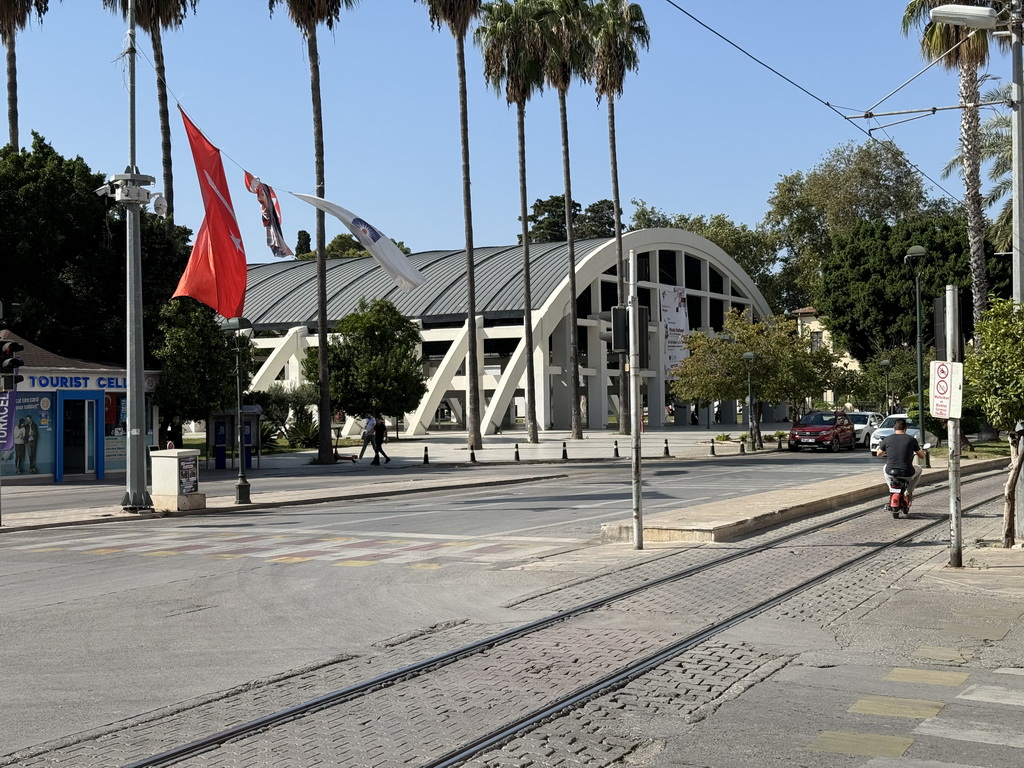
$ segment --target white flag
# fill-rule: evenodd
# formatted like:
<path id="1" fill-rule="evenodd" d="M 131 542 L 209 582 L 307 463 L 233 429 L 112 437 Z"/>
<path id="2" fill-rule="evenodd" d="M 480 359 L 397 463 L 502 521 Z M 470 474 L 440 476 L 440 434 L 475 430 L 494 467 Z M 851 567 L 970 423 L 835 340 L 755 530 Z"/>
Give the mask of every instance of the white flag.
<path id="1" fill-rule="evenodd" d="M 410 292 L 423 283 L 425 279 L 409 262 L 406 256 L 391 239 L 365 221 L 340 206 L 315 196 L 296 193 L 292 193 L 298 198 L 339 219 L 403 291 Z"/>

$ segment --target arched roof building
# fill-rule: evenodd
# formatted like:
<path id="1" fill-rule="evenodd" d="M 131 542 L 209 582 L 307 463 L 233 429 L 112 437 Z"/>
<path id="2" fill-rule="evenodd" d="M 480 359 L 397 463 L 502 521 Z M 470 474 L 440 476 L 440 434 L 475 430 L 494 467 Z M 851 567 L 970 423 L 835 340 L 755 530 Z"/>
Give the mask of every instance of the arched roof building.
<path id="1" fill-rule="evenodd" d="M 476 340 L 481 368 L 481 430 L 485 435 L 514 422 L 514 402 L 525 393 L 525 354 L 534 354 L 538 420 L 541 428 L 567 429 L 569 425 L 569 297 L 567 245 L 530 244 L 531 283 L 534 350 L 525 349 L 522 246 L 476 248 Z M 419 252 L 408 257 L 411 263 L 427 279 L 411 293 L 402 292 L 372 258 L 329 260 L 327 272 L 327 322 L 329 328 L 357 308 L 360 298 L 388 300 L 422 327 L 428 391 L 416 412 L 405 416 L 406 433 L 422 434 L 443 402 L 462 420 L 466 391 L 465 360 L 471 335 L 466 323 L 465 250 Z M 677 229 L 648 229 L 623 234 L 623 254 L 636 253 L 639 304 L 650 309 L 649 339 L 650 369 L 642 372 L 650 403 L 665 402 L 665 335 L 661 303 L 664 289 L 685 295 L 689 329 L 720 330 L 729 308 L 750 309 L 755 318 L 771 312 L 754 283 L 728 254 L 705 238 Z M 249 265 L 245 312 L 256 330 L 286 331 L 283 337 L 256 339 L 270 353 L 253 382 L 253 389 L 265 389 L 281 378 L 297 384 L 301 378 L 299 362 L 308 347 L 316 345 L 316 264 L 310 260 Z M 599 334 L 610 327 L 606 314 L 617 302 L 615 240 L 582 240 L 575 244 L 581 392 L 585 397 L 584 421 L 591 429 L 604 428 L 617 408 L 617 360 L 609 356 Z M 661 425 L 663 410 L 650 408 L 650 424 Z"/>

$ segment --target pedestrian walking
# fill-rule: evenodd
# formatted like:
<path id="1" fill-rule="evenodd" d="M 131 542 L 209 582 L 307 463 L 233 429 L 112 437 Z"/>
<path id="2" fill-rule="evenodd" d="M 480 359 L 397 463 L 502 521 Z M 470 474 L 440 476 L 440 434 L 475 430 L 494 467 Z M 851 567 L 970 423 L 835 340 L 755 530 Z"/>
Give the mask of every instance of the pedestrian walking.
<path id="1" fill-rule="evenodd" d="M 383 418 L 382 414 L 378 413 L 375 418 L 374 431 L 374 439 L 373 448 L 375 453 L 375 457 L 371 463 L 373 465 L 379 465 L 381 456 L 385 458 L 385 463 L 389 463 L 391 459 L 386 453 L 383 448 L 383 444 L 386 440 L 387 432 L 387 426 Z"/>
<path id="2" fill-rule="evenodd" d="M 368 446 L 372 446 L 375 436 L 375 429 L 376 419 L 371 415 L 367 415 L 362 434 L 362 446 L 358 456 L 360 460 L 365 453 Z"/>

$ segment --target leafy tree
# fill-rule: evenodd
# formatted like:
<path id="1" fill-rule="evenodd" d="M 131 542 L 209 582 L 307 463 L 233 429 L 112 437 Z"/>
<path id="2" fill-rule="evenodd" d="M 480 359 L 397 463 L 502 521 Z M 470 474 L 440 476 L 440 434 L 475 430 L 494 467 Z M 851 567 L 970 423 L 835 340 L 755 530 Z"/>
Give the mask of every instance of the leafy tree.
<path id="1" fill-rule="evenodd" d="M 591 204 L 575 219 L 576 237 L 583 239 L 591 239 L 610 238 L 615 235 L 615 209 L 611 200 L 604 199 Z"/>
<path id="2" fill-rule="evenodd" d="M 19 137 L 19 119 L 17 93 L 16 34 L 28 24 L 34 14 L 40 22 L 48 9 L 48 0 L 6 0 L 0 3 L 0 38 L 6 50 L 7 89 L 9 129 L 9 145 L 16 150 L 20 148 Z"/>
<path id="3" fill-rule="evenodd" d="M 297 259 L 315 258 L 315 254 L 311 255 L 312 248 L 310 235 L 308 231 L 304 230 L 298 230 L 296 245 L 294 251 Z"/>
<path id="4" fill-rule="evenodd" d="M 1006 431 L 1009 436 L 1011 459 L 1007 480 L 1004 487 L 1003 547 L 1012 547 L 1015 542 L 1015 507 L 1016 491 L 1024 454 L 1017 424 L 1024 421 L 1024 355 L 1019 354 L 1021 341 L 1024 336 L 1024 311 L 1011 300 L 994 299 L 975 327 L 975 337 L 981 341 L 980 348 L 969 349 L 965 362 L 965 394 L 980 405 L 989 423 L 997 429 Z"/>
<path id="5" fill-rule="evenodd" d="M 778 310 L 797 308 L 787 306 L 780 291 L 778 268 L 779 258 L 779 240 L 777 235 L 762 227 L 752 230 L 744 224 L 737 224 L 724 214 L 703 215 L 677 214 L 668 214 L 642 200 L 633 199 L 635 210 L 629 226 L 630 230 L 653 228 L 677 228 L 701 235 L 725 250 L 754 282 L 770 306 Z"/>
<path id="6" fill-rule="evenodd" d="M 396 416 L 415 410 L 427 390 L 422 365 L 423 361 L 419 351 L 422 339 L 417 325 L 404 317 L 390 301 L 380 299 L 370 302 L 361 298 L 357 311 L 344 317 L 335 328 L 336 336 L 330 344 L 331 369 L 331 394 L 333 407 L 349 414 L 382 413 Z M 303 363 L 304 375 L 315 372 L 315 364 L 308 354 Z"/>
<path id="7" fill-rule="evenodd" d="M 567 92 L 575 79 L 589 80 L 593 73 L 593 40 L 590 35 L 592 10 L 588 0 L 547 0 L 553 13 L 548 16 L 544 26 L 546 41 L 545 79 L 558 93 L 564 187 L 564 210 L 568 264 L 570 356 L 569 366 L 570 410 L 570 438 L 583 439 L 580 395 L 579 353 L 574 217 L 571 181 L 568 125 L 567 116 Z"/>
<path id="8" fill-rule="evenodd" d="M 166 226 L 171 230 L 174 225 L 174 203 L 171 137 L 167 95 L 165 63 L 161 32 L 165 29 L 177 29 L 182 25 L 190 10 L 194 12 L 198 0 L 134 0 L 135 21 L 150 37 L 153 50 L 153 61 L 156 77 L 161 144 L 163 185 L 163 193 L 167 203 Z M 129 16 L 129 0 L 103 0 L 104 6 L 127 20 Z"/>
<path id="9" fill-rule="evenodd" d="M 679 401 L 746 400 L 748 363 L 742 357 L 745 352 L 753 352 L 756 358 L 749 364 L 754 398 L 754 423 L 760 423 L 763 403 L 799 402 L 810 396 L 820 395 L 827 385 L 829 375 L 836 358 L 828 349 L 812 350 L 809 338 L 797 335 L 795 321 L 779 316 L 767 318 L 752 324 L 746 315 L 733 310 L 725 318 L 722 334 L 692 333 L 686 341 L 690 355 L 672 372 L 677 378 L 670 388 Z M 755 430 L 758 446 L 763 447 L 760 431 Z"/>
<path id="10" fill-rule="evenodd" d="M 808 173 L 796 172 L 783 177 L 776 185 L 769 201 L 770 208 L 762 225 L 778 238 L 778 244 L 784 251 L 779 270 L 787 282 L 794 282 L 799 290 L 788 294 L 780 308 L 788 310 L 811 304 L 816 306 L 823 291 L 821 260 L 832 251 L 832 238 L 847 234 L 862 221 L 893 223 L 920 213 L 927 201 L 920 177 L 901 150 L 891 143 L 870 142 L 858 146 L 852 142 L 835 148 Z"/>
<path id="11" fill-rule="evenodd" d="M 986 268 L 985 232 L 986 224 L 983 208 L 980 174 L 981 160 L 979 94 L 979 71 L 988 63 L 990 46 L 996 39 L 990 31 L 934 22 L 930 16 L 931 9 L 943 4 L 943 0 L 910 0 L 906 6 L 902 22 L 902 31 L 906 36 L 913 29 L 922 29 L 921 50 L 923 57 L 929 62 L 939 59 L 942 65 L 959 72 L 959 92 L 961 111 L 960 149 L 965 190 L 964 206 L 967 218 L 970 249 L 970 268 L 975 322 L 979 320 L 988 300 L 989 289 Z M 1008 47 L 1008 40 L 999 40 L 1002 47 Z M 970 4 L 990 5 L 986 2 Z"/>
<path id="12" fill-rule="evenodd" d="M 932 344 L 931 308 L 933 299 L 943 295 L 947 284 L 965 286 L 969 279 L 966 227 L 963 218 L 941 213 L 890 224 L 880 221 L 861 223 L 835 239 L 835 249 L 820 260 L 826 286 L 815 306 L 836 341 L 860 361 L 867 361 L 883 350 L 916 344 L 916 317 L 914 270 L 903 258 L 912 245 L 923 245 L 928 253 L 926 261 L 920 267 L 925 343 Z M 990 251 L 993 284 L 1001 295 L 1007 290 L 1009 265 L 993 256 Z"/>
<path id="13" fill-rule="evenodd" d="M 470 24 L 481 12 L 482 5 L 481 0 L 419 0 L 426 5 L 431 22 L 434 27 L 447 26 L 455 39 L 458 79 L 463 200 L 466 244 L 467 327 L 471 332 L 471 339 L 476 342 L 476 296 L 469 144 L 467 83 L 465 59 L 465 43 Z M 480 406 L 478 344 L 470 343 L 468 347 L 466 366 L 468 379 L 466 426 L 468 449 L 479 450 L 482 446 L 480 423 Z"/>
<path id="14" fill-rule="evenodd" d="M 269 0 L 270 14 L 279 4 L 284 4 L 292 21 L 298 28 L 307 42 L 307 53 L 310 70 L 316 187 L 316 196 L 323 198 L 325 193 L 325 172 L 322 105 L 320 82 L 320 62 L 318 50 L 317 27 L 323 23 L 330 31 L 340 20 L 341 10 L 355 7 L 357 0 L 319 0 L 313 3 L 306 0 Z M 317 290 L 318 349 L 320 370 L 317 377 L 320 395 L 318 410 L 319 423 L 318 464 L 332 464 L 335 460 L 331 437 L 331 422 L 327 349 L 327 314 L 325 213 L 317 208 L 316 215 Z"/>
<path id="15" fill-rule="evenodd" d="M 526 420 L 527 442 L 539 443 L 536 409 L 536 381 L 534 357 L 530 247 L 531 240 L 528 227 L 526 163 L 525 116 L 526 105 L 533 94 L 542 88 L 544 79 L 543 64 L 546 57 L 546 40 L 542 32 L 545 15 L 550 12 L 549 6 L 536 0 L 522 0 L 514 3 L 507 0 L 498 0 L 483 5 L 483 20 L 474 35 L 474 40 L 483 51 L 485 80 L 498 92 L 504 86 L 507 104 L 516 104 L 520 203 L 520 220 L 522 231 L 519 238 L 523 251 L 524 329 L 525 348 L 530 351 L 525 357 L 526 375 Z"/>
<path id="16" fill-rule="evenodd" d="M 82 158 L 67 159 L 59 155 L 43 138 L 33 133 L 32 150 L 19 151 L 8 145 L 0 150 L 0 227 L 5 243 L 3 297 L 21 303 L 22 309 L 13 326 L 15 331 L 58 355 L 123 365 L 126 352 L 124 318 L 125 294 L 124 268 L 125 262 L 124 209 L 92 193 L 105 182 L 101 174 L 93 173 Z M 188 259 L 190 230 L 179 226 L 169 231 L 162 219 L 144 211 L 141 216 L 144 326 L 149 331 L 158 327 L 160 306 L 170 298 Z"/>
<path id="17" fill-rule="evenodd" d="M 541 243 L 566 242 L 564 195 L 553 195 L 545 199 L 536 199 L 531 207 L 531 212 L 528 217 L 529 227 L 529 238 L 531 243 Z M 572 207 L 572 216 L 574 223 L 582 207 L 573 200 Z M 519 235 L 520 243 L 523 235 Z"/>
<path id="18" fill-rule="evenodd" d="M 154 393 L 154 401 L 160 408 L 160 435 L 170 432 L 176 445 L 181 445 L 181 424 L 185 421 L 206 419 L 212 411 L 232 409 L 237 403 L 236 342 L 226 336 L 216 319 L 216 311 L 186 296 L 166 302 L 161 309 L 160 344 L 153 352 L 162 365 L 160 380 Z M 242 347 L 243 389 L 247 386 L 255 364 L 251 341 L 245 340 Z"/>

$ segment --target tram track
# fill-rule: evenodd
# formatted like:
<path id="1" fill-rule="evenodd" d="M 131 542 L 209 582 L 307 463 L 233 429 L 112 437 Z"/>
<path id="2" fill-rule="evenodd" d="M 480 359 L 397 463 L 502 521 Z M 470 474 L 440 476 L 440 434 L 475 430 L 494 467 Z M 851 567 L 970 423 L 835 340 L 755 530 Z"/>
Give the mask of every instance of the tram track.
<path id="1" fill-rule="evenodd" d="M 580 604 L 540 619 L 296 705 L 232 727 L 129 764 L 126 768 L 153 768 L 181 763 L 231 742 L 238 742 L 322 711 L 357 701 L 361 698 L 425 676 L 459 662 L 494 650 L 545 630 L 645 593 L 674 584 L 732 563 L 793 544 L 805 537 L 839 527 L 877 513 L 876 506 L 835 516 L 801 529 L 722 556 Z M 827 579 L 876 555 L 887 548 L 899 545 L 945 523 L 947 517 L 918 518 L 908 521 L 917 525 L 900 535 L 866 548 L 859 555 L 798 582 L 764 600 L 747 606 L 679 639 L 650 651 L 537 707 L 504 722 L 499 726 L 421 764 L 425 766 L 454 766 L 610 690 L 617 688 L 667 660 Z M 965 513 L 987 502 L 987 498 L 964 508 Z M 918 498 L 942 491 L 940 486 L 920 494 Z"/>

